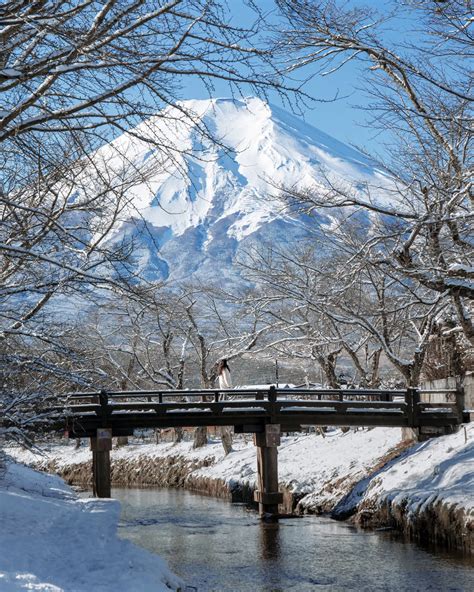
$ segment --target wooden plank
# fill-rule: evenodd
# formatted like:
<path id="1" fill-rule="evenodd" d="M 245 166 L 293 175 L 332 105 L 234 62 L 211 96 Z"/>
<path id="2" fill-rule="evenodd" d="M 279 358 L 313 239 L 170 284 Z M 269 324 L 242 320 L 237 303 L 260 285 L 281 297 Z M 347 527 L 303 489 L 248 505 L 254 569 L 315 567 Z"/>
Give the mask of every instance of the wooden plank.
<path id="1" fill-rule="evenodd" d="M 270 406 L 267 401 L 254 401 L 221 401 L 217 402 L 211 401 L 204 402 L 200 401 L 194 402 L 174 402 L 156 403 L 143 401 L 143 402 L 112 403 L 109 407 L 113 412 L 127 410 L 136 410 L 140 409 L 147 410 L 161 411 L 165 412 L 169 410 L 188 409 L 209 409 L 222 410 L 226 408 L 231 409 L 247 408 L 266 409 Z M 80 410 L 80 406 L 76 406 L 74 411 Z"/>
<path id="2" fill-rule="evenodd" d="M 112 429 L 108 428 L 97 428 L 95 436 L 91 438 L 90 445 L 92 451 L 99 452 L 103 452 L 112 450 Z"/>
<path id="3" fill-rule="evenodd" d="M 420 402 L 418 406 L 421 410 L 426 409 L 440 408 L 441 409 L 449 409 L 455 412 L 457 411 L 457 407 L 456 403 L 436 403 Z"/>
<path id="4" fill-rule="evenodd" d="M 292 388 L 290 389 L 277 389 L 278 394 L 278 398 L 286 394 L 290 395 L 297 394 L 295 395 L 318 396 L 334 396 L 338 397 L 341 393 L 346 396 L 404 396 L 406 391 L 398 389 L 391 390 L 369 389 L 308 389 Z"/>
<path id="5" fill-rule="evenodd" d="M 142 391 L 129 391 L 107 392 L 108 400 L 117 399 L 154 398 L 176 398 L 184 396 L 198 400 L 204 396 L 214 398 L 224 392 L 219 389 L 195 389 L 193 390 L 178 390 Z M 234 397 L 248 397 L 251 395 L 255 396 L 260 392 L 266 393 L 269 389 L 252 389 L 248 390 L 240 389 L 226 389 L 225 394 Z M 99 396 L 99 393 L 72 393 L 64 396 L 65 400 L 87 399 L 91 400 Z"/>
<path id="6" fill-rule="evenodd" d="M 418 391 L 422 394 L 449 394 L 456 393 L 458 392 L 456 388 L 436 389 L 424 389 L 422 388 Z"/>
<path id="7" fill-rule="evenodd" d="M 236 425 L 253 424 L 263 420 L 270 415 L 263 410 L 259 412 L 253 411 L 245 412 L 237 410 L 234 412 L 217 415 L 207 411 L 188 412 L 172 411 L 165 414 L 157 414 L 153 412 L 132 413 L 130 412 L 114 413 L 108 417 L 110 427 L 115 428 L 179 427 Z M 302 412 L 283 410 L 277 416 L 279 422 L 288 425 L 299 425 L 303 423 L 307 425 L 392 426 L 406 427 L 408 423 L 406 414 L 402 413 L 385 412 L 345 413 L 304 411 Z M 94 415 L 86 415 L 75 418 L 76 423 L 82 424 L 84 432 L 101 426 L 101 417 Z M 75 429 L 75 433 L 79 433 L 79 429 Z"/>
<path id="8" fill-rule="evenodd" d="M 93 487 L 95 496 L 101 498 L 111 498 L 111 487 L 110 464 L 110 451 L 93 451 Z"/>
<path id="9" fill-rule="evenodd" d="M 263 433 L 256 433 L 254 436 L 254 443 L 256 446 L 271 447 L 278 447 L 281 442 L 281 438 L 280 425 L 276 424 L 266 424 Z"/>
<path id="10" fill-rule="evenodd" d="M 264 425 L 262 424 L 238 424 L 234 426 L 234 431 L 239 434 L 243 433 L 247 433 L 251 434 L 258 433 L 264 431 Z"/>
<path id="11" fill-rule="evenodd" d="M 419 426 L 428 426 L 439 427 L 446 426 L 459 425 L 460 423 L 458 415 L 448 415 L 432 414 L 434 415 L 422 414 L 419 419 Z"/>
<path id="12" fill-rule="evenodd" d="M 95 433 L 95 437 L 90 438 L 90 442 L 92 453 L 93 491 L 95 496 L 101 498 L 111 498 L 111 478 L 110 455 L 112 440 L 112 430 L 102 428 L 98 428 Z"/>
<path id="13" fill-rule="evenodd" d="M 369 409 L 405 409 L 405 401 L 389 401 L 385 402 L 379 401 L 328 401 L 320 400 L 289 401 L 281 400 L 277 403 L 283 409 L 290 407 L 305 407 L 317 409 L 320 408 L 332 408 L 336 410 L 344 410 L 350 407 L 354 408 Z"/>
<path id="14" fill-rule="evenodd" d="M 83 412 L 81 413 L 90 412 L 95 412 L 95 413 L 99 412 L 101 408 L 100 405 L 96 404 L 78 404 L 76 405 L 69 405 L 64 408 L 63 407 L 63 411 L 70 411 L 74 413 L 77 412 Z"/>

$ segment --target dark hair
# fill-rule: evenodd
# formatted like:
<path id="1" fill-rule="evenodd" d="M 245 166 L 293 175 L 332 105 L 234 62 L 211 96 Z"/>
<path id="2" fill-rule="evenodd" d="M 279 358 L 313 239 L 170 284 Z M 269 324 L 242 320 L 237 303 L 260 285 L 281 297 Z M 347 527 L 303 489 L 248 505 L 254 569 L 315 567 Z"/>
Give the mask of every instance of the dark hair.
<path id="1" fill-rule="evenodd" d="M 217 368 L 217 375 L 220 375 L 226 367 L 229 371 L 230 369 L 227 363 L 227 359 L 226 358 L 222 358 L 218 363 Z"/>

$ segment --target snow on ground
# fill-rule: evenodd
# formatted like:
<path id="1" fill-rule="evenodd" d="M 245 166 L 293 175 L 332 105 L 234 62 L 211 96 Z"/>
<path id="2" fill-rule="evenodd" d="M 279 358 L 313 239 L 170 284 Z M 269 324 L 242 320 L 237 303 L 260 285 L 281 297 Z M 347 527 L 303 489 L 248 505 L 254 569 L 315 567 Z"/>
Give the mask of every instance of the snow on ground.
<path id="1" fill-rule="evenodd" d="M 368 475 L 373 467 L 394 448 L 400 444 L 401 434 L 400 429 L 386 428 L 343 432 L 338 429 L 327 432 L 324 437 L 313 433 L 283 438 L 279 450 L 279 479 L 281 484 L 298 496 L 305 495 L 301 503 L 306 508 L 316 507 L 322 504 L 326 507 L 332 506 L 342 498 L 351 486 Z M 192 461 L 209 460 L 209 466 L 194 470 L 193 476 L 225 480 L 231 488 L 238 484 L 254 487 L 256 480 L 256 449 L 250 438 L 235 437 L 234 450 L 226 458 L 220 440 L 213 438 L 208 446 L 194 450 L 191 442 L 148 444 L 134 444 L 112 450 L 112 460 L 180 456 Z M 50 446 L 43 463 L 54 460 L 58 471 L 65 466 L 87 462 L 91 460 L 91 452 L 85 447 L 75 450 L 73 445 Z M 41 459 L 26 450 L 10 449 L 10 453 L 18 460 L 27 464 L 41 464 Z"/>
<path id="2" fill-rule="evenodd" d="M 375 506 L 388 500 L 398 503 L 407 498 L 413 511 L 435 499 L 466 508 L 466 519 L 474 519 L 474 424 L 470 424 L 456 434 L 432 439 L 411 447 L 389 463 L 369 479 L 369 475 L 395 450 L 402 450 L 400 429 L 385 428 L 344 432 L 338 429 L 327 432 L 324 438 L 314 433 L 282 438 L 278 458 L 279 482 L 300 498 L 300 506 L 311 511 L 328 510 L 336 506 L 341 513 L 352 513 L 357 506 L 371 502 Z M 194 470 L 192 476 L 213 479 L 222 479 L 231 487 L 239 485 L 254 487 L 256 482 L 256 450 L 250 437 L 235 437 L 233 452 L 226 456 L 218 438 L 212 438 L 208 446 L 194 450 L 191 442 L 148 444 L 136 443 L 112 450 L 112 460 L 150 458 L 182 457 L 190 461 L 207 461 L 209 465 Z M 72 442 L 67 445 L 51 445 L 47 450 L 44 458 L 19 448 L 10 448 L 9 453 L 22 463 L 44 467 L 53 459 L 58 472 L 64 467 L 91 461 L 91 453 L 86 445 L 77 450 Z"/>
<path id="3" fill-rule="evenodd" d="M 375 508 L 388 504 L 406 508 L 408 521 L 430 506 L 440 502 L 447 507 L 460 509 L 464 509 L 464 524 L 468 530 L 474 530 L 474 424 L 470 423 L 454 434 L 433 439 L 420 443 L 406 451 L 401 458 L 394 462 L 390 463 L 368 482 L 360 484 L 352 493 L 346 502 L 348 508 L 362 505 Z"/>
<path id="4" fill-rule="evenodd" d="M 339 429 L 327 432 L 324 437 L 315 434 L 284 437 L 278 450 L 279 482 L 295 494 L 304 496 L 300 503 L 302 507 L 315 509 L 322 505 L 329 507 L 334 505 L 347 491 L 347 487 L 366 477 L 374 466 L 391 450 L 400 444 L 401 434 L 399 429 L 387 428 L 377 428 L 370 430 L 343 432 Z M 249 443 L 245 448 L 230 454 L 219 462 L 209 467 L 204 467 L 195 472 L 203 476 L 225 478 L 228 483 L 237 482 L 254 486 L 256 479 L 256 456 L 255 447 Z"/>
<path id="5" fill-rule="evenodd" d="M 389 500 L 398 503 L 407 498 L 414 512 L 436 499 L 466 509 L 466 520 L 474 519 L 474 424 L 470 424 L 456 434 L 432 439 L 409 448 L 380 469 L 394 451 L 403 451 L 400 429 L 388 428 L 343 432 L 338 429 L 327 432 L 324 438 L 314 433 L 282 438 L 278 459 L 279 483 L 300 498 L 300 508 L 312 511 L 328 511 L 337 506 L 337 512 L 350 514 L 361 504 L 377 506 Z M 256 450 L 251 438 L 235 437 L 233 452 L 226 457 L 219 439 L 213 437 L 208 446 L 194 450 L 191 442 L 148 444 L 136 443 L 112 450 L 112 460 L 177 457 L 192 461 L 207 461 L 208 466 L 197 468 L 192 472 L 193 477 L 225 480 L 231 488 L 240 485 L 256 487 Z M 56 469 L 90 461 L 92 452 L 85 445 L 76 451 L 73 444 L 53 446 L 48 447 L 44 459 L 29 451 L 10 447 L 9 452 L 16 460 L 42 467 L 54 459 Z M 369 478 L 376 467 L 378 471 Z"/>
<path id="6" fill-rule="evenodd" d="M 133 460 L 145 456 L 151 458 L 173 456 L 187 456 L 192 460 L 217 459 L 224 458 L 224 452 L 220 440 L 210 441 L 210 445 L 193 451 L 191 442 L 185 441 L 178 444 L 163 442 L 155 444 L 135 442 L 124 447 L 114 448 L 111 454 L 112 460 L 125 459 Z M 75 441 L 65 444 L 53 444 L 42 447 L 43 456 L 35 452 L 17 447 L 7 448 L 7 452 L 18 461 L 30 465 L 40 466 L 50 460 L 55 460 L 59 471 L 66 466 L 85 463 L 91 461 L 92 455 L 88 445 L 82 445 L 79 449 L 75 449 Z"/>
<path id="7" fill-rule="evenodd" d="M 161 592 L 178 589 L 182 583 L 169 569 L 162 559 L 136 547 L 129 542 L 118 539 L 116 533 L 120 509 L 119 502 L 112 500 L 80 499 L 59 477 L 42 474 L 23 466 L 8 461 L 0 477 L 0 591 L 5 592 L 24 590 L 40 590 L 44 592 L 90 592 L 111 592 Z"/>

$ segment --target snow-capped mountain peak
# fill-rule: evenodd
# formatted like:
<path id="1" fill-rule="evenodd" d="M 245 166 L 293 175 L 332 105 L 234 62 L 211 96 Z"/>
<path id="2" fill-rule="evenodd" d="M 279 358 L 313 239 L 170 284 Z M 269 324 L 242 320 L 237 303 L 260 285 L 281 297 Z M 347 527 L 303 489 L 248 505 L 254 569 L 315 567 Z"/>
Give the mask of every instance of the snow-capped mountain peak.
<path id="1" fill-rule="evenodd" d="M 388 177 L 368 158 L 282 109 L 255 97 L 240 99 L 190 100 L 156 115 L 97 151 L 96 158 L 102 160 L 109 174 L 125 176 L 131 171 L 140 175 L 136 185 L 129 191 L 130 205 L 122 213 L 122 225 L 117 228 L 116 239 L 133 232 L 137 250 L 137 260 L 149 277 L 168 277 L 183 278 L 216 270 L 216 259 L 228 268 L 243 243 L 271 238 L 275 231 L 280 235 L 288 222 L 271 196 L 276 194 L 280 185 L 303 188 L 321 186 L 323 176 L 364 184 L 370 183 L 382 186 L 388 183 Z"/>

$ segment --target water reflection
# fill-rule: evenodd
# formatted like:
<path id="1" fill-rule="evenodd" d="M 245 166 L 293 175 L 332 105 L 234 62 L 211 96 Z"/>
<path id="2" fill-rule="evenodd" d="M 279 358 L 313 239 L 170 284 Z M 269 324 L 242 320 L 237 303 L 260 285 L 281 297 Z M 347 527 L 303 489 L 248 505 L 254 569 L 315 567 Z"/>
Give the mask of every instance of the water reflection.
<path id="1" fill-rule="evenodd" d="M 450 554 L 433 554 L 413 545 L 394 541 L 390 533 L 364 533 L 340 523 L 315 517 L 283 520 L 279 523 L 261 523 L 255 512 L 249 512 L 242 506 L 180 490 L 116 489 L 111 494 L 122 502 L 122 520 L 119 534 L 165 558 L 176 573 L 200 592 L 333 592 L 355 590 L 394 592 L 443 592 L 447 591 L 466 592 L 474 590 L 474 571 L 467 561 Z"/>
<path id="2" fill-rule="evenodd" d="M 278 560 L 280 557 L 281 546 L 280 537 L 280 524 L 277 522 L 262 522 L 260 525 L 260 557 L 264 560 Z"/>

